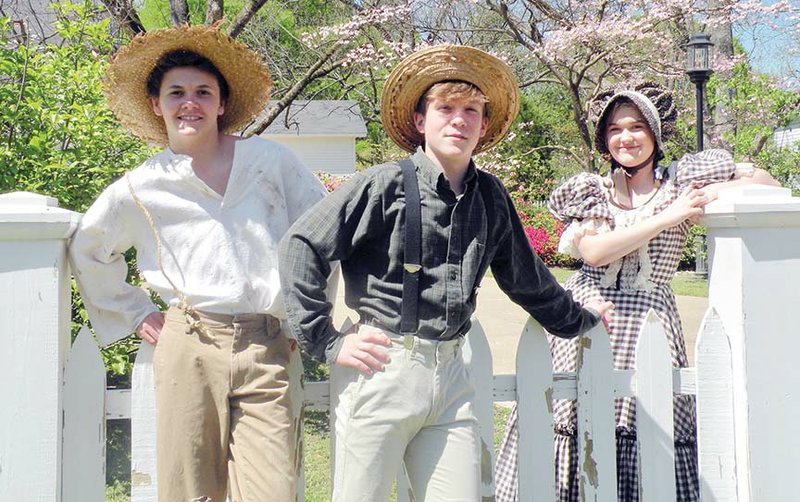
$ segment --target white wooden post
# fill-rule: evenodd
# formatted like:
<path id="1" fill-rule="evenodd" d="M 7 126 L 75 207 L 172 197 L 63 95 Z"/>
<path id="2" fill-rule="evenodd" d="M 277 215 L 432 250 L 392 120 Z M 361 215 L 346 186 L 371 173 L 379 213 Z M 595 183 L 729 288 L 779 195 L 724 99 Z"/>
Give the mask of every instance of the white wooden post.
<path id="1" fill-rule="evenodd" d="M 640 491 L 640 500 L 654 501 L 674 501 L 676 492 L 674 462 L 673 373 L 669 347 L 663 326 L 656 315 L 654 309 L 650 309 L 647 314 L 639 336 L 636 348 L 636 371 L 635 375 L 637 400 L 636 405 L 638 459 Z"/>
<path id="2" fill-rule="evenodd" d="M 734 420 L 738 502 L 796 500 L 797 490 L 793 482 L 795 471 L 800 464 L 800 392 L 797 384 L 800 380 L 800 338 L 798 334 L 796 313 L 800 304 L 800 199 L 791 197 L 789 189 L 761 186 L 748 186 L 722 191 L 718 200 L 708 206 L 702 223 L 708 227 L 710 263 L 709 306 L 717 310 L 731 342 L 734 402 Z"/>
<path id="3" fill-rule="evenodd" d="M 613 359 L 609 337 L 601 322 L 579 339 L 577 374 L 578 445 L 579 485 L 582 500 L 600 502 L 616 500 L 616 455 L 613 376 Z"/>
<path id="4" fill-rule="evenodd" d="M 531 502 L 535 500 L 555 500 L 555 480 L 552 403 L 554 388 L 551 356 L 544 330 L 533 318 L 529 318 L 521 336 L 517 350 L 516 365 L 518 413 L 518 471 L 518 490 L 520 502 Z"/>
<path id="5" fill-rule="evenodd" d="M 701 501 L 733 501 L 737 500 L 735 446 L 732 440 L 734 436 L 734 416 L 731 357 L 730 343 L 716 310 L 712 307 L 706 313 L 697 339 L 695 352 L 697 381 L 702 383 L 697 387 L 697 410 L 698 462 L 701 481 L 700 485 Z"/>
<path id="6" fill-rule="evenodd" d="M 58 208 L 56 199 L 35 194 L 19 192 L 0 196 L 0 302 L 2 309 L 0 316 L 0 448 L 0 501 L 60 501 L 62 486 L 62 379 L 70 343 L 70 279 L 66 257 L 66 242 L 79 221 L 79 214 Z"/>

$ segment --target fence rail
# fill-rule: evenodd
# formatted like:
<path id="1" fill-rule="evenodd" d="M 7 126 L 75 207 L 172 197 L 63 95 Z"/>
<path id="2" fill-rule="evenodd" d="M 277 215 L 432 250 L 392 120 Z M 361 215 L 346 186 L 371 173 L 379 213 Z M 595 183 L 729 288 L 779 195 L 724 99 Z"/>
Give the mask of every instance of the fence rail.
<path id="1" fill-rule="evenodd" d="M 649 312 L 637 345 L 638 367 L 634 370 L 613 370 L 611 347 L 604 327 L 598 326 L 581 338 L 577 373 L 551 373 L 552 362 L 544 330 L 532 319 L 524 328 L 517 350 L 517 374 L 493 376 L 490 349 L 479 320 L 475 320 L 465 346 L 464 355 L 477 390 L 475 407 L 481 427 L 484 461 L 493 466 L 493 406 L 494 402 L 519 401 L 520 469 L 527 474 L 520 477 L 520 501 L 555 498 L 552 399 L 576 399 L 578 404 L 580 481 L 586 500 L 616 500 L 615 428 L 613 398 L 632 396 L 637 399 L 637 414 L 641 489 L 649 501 L 674 500 L 673 394 L 697 395 L 702 487 L 707 497 L 735 491 L 735 463 L 731 463 L 732 451 L 719 446 L 731 443 L 732 425 L 729 412 L 732 400 L 730 345 L 716 313 L 711 309 L 700 328 L 697 351 L 697 368 L 672 368 L 668 341 L 654 313 Z M 155 414 L 152 368 L 152 347 L 145 344 L 141 347 L 135 363 L 132 389 L 110 389 L 100 393 L 96 400 L 104 403 L 104 420 L 132 419 L 132 502 L 156 501 Z M 304 389 L 304 410 L 328 411 L 332 403 L 328 382 L 307 382 Z M 91 370 L 102 381 L 102 366 L 87 365 L 86 361 L 99 356 L 96 346 L 82 342 L 91 335 L 84 330 L 73 348 L 75 364 Z M 493 469 L 483 473 L 483 500 L 493 500 Z M 298 382 L 302 367 L 297 355 L 293 360 L 291 371 Z M 402 486 L 406 481 L 400 472 L 397 478 Z M 403 502 L 406 490 L 397 490 Z M 79 379 L 84 383 L 92 378 L 85 375 Z M 298 405 L 295 416 L 302 416 Z"/>

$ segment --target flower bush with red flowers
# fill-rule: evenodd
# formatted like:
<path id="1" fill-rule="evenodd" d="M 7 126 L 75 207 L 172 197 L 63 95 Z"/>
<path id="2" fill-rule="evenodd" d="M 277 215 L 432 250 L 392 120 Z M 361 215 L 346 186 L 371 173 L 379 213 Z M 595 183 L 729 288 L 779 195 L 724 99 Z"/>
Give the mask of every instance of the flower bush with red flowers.
<path id="1" fill-rule="evenodd" d="M 547 266 L 556 266 L 570 268 L 576 268 L 580 266 L 580 261 L 557 251 L 559 241 L 564 229 L 564 224 L 551 215 L 542 203 L 526 203 L 522 201 L 514 201 L 516 206 L 527 237 L 533 249 Z"/>

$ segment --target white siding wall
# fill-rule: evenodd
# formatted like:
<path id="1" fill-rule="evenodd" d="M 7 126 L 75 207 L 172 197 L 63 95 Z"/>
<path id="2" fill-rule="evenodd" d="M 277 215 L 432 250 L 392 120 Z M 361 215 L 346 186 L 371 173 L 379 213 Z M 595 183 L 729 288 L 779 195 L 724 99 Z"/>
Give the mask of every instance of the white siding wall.
<path id="1" fill-rule="evenodd" d="M 800 142 L 800 126 L 791 126 L 791 127 L 776 129 L 773 136 L 775 143 L 779 148 L 790 147 L 797 148 L 797 143 Z"/>
<path id="2" fill-rule="evenodd" d="M 281 144 L 291 149 L 306 165 L 312 171 L 321 171 L 336 175 L 349 174 L 355 172 L 355 137 L 304 137 L 285 135 L 263 135 L 263 137 Z"/>

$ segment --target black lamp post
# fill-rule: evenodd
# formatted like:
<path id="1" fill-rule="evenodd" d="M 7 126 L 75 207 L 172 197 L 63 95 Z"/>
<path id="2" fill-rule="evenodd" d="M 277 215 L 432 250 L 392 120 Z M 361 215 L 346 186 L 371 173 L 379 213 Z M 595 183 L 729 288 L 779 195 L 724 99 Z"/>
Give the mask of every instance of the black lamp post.
<path id="1" fill-rule="evenodd" d="M 713 72 L 710 68 L 710 48 L 714 45 L 710 40 L 710 36 L 705 34 L 696 34 L 691 36 L 687 46 L 687 61 L 686 72 L 689 76 L 691 81 L 696 85 L 697 128 L 697 151 L 703 151 L 703 114 L 704 110 L 703 101 L 703 88 Z"/>

